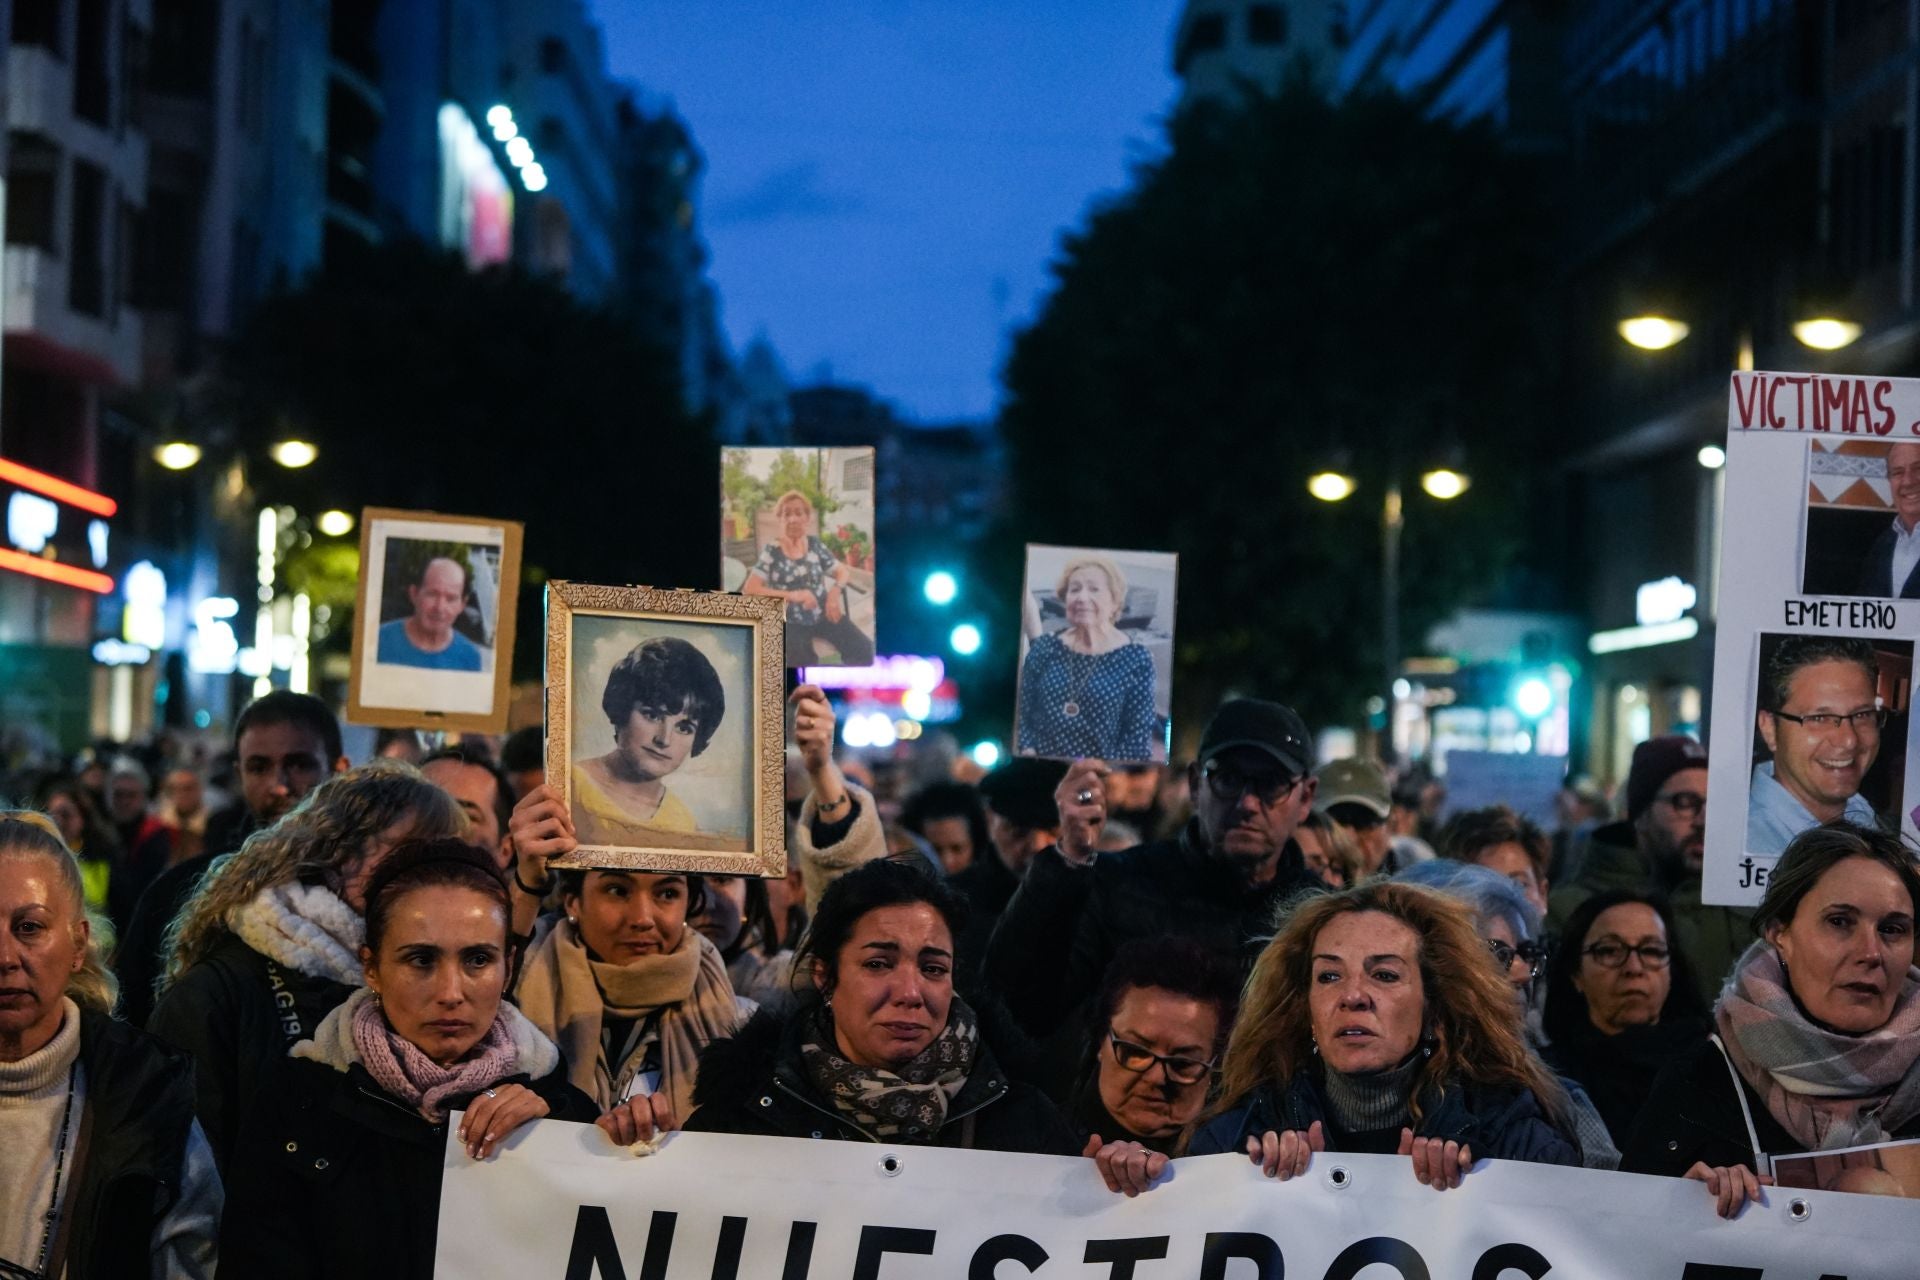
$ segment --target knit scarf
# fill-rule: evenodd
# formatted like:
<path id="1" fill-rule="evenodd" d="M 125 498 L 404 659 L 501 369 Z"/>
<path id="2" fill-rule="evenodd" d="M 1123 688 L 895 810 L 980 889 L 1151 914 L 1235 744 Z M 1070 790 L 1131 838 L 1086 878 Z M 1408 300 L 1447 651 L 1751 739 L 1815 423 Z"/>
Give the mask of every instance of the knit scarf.
<path id="1" fill-rule="evenodd" d="M 1365 1073 L 1344 1073 L 1326 1067 L 1323 1081 L 1325 1095 L 1331 1117 L 1340 1130 L 1349 1134 L 1377 1131 L 1408 1123 L 1410 1101 L 1423 1058 L 1417 1051 L 1395 1067 Z"/>
<path id="2" fill-rule="evenodd" d="M 1909 969 L 1887 1025 L 1861 1036 L 1851 1036 L 1814 1025 L 1794 1003 L 1777 950 L 1768 943 L 1755 943 L 1740 960 L 1715 1010 L 1716 1027 L 1737 1070 L 1762 1098 L 1775 1119 L 1807 1150 L 1828 1150 L 1883 1142 L 1920 1112 L 1920 970 Z"/>
<path id="3" fill-rule="evenodd" d="M 732 1036 L 741 1015 L 719 950 L 698 930 L 688 926 L 672 952 L 642 957 L 627 965 L 612 965 L 593 958 L 570 925 L 562 922 L 545 931 L 528 949 L 516 995 L 521 1010 L 560 1046 L 567 1060 L 569 1081 L 607 1110 L 623 1097 L 645 1059 L 639 1045 L 625 1062 L 609 1062 L 602 1034 L 605 1018 L 642 1019 L 657 1016 L 658 1058 L 662 1073 L 660 1092 L 670 1097 L 674 1115 L 682 1120 L 690 1114 L 699 1053 L 710 1042 Z"/>
<path id="4" fill-rule="evenodd" d="M 266 887 L 250 901 L 228 911 L 227 926 L 253 950 L 301 974 L 329 979 L 358 988 L 365 982 L 359 952 L 364 940 L 364 923 L 359 913 L 328 888 L 296 882 Z"/>
<path id="5" fill-rule="evenodd" d="M 321 1021 L 312 1039 L 299 1042 L 290 1052 L 291 1057 L 315 1061 L 344 1073 L 357 1062 L 392 1096 L 413 1106 L 435 1124 L 444 1120 L 449 1111 L 508 1076 L 525 1075 L 537 1081 L 553 1072 L 561 1060 L 558 1050 L 523 1014 L 503 1000 L 488 1031 L 465 1060 L 443 1069 L 391 1028 L 374 993 L 362 987 Z"/>
<path id="6" fill-rule="evenodd" d="M 965 1085 L 977 1059 L 979 1044 L 975 1015 L 963 1001 L 954 998 L 945 1028 L 922 1053 L 896 1070 L 861 1066 L 841 1055 L 828 1011 L 823 1007 L 807 1029 L 800 1047 L 803 1067 L 811 1084 L 853 1125 L 873 1138 L 931 1144 L 944 1124 L 950 1103 Z"/>

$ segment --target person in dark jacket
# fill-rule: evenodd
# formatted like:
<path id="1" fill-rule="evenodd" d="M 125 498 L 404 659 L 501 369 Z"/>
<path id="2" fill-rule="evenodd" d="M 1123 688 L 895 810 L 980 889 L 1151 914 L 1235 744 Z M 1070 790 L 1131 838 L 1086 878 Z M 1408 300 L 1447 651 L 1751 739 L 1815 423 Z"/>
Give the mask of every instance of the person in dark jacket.
<path id="1" fill-rule="evenodd" d="M 347 770 L 339 724 L 324 702 L 310 695 L 278 689 L 248 703 L 235 722 L 235 750 L 243 800 L 207 818 L 203 852 L 163 869 L 143 888 L 113 958 L 122 993 L 121 1015 L 138 1026 L 148 1023 L 166 961 L 166 935 L 217 857 L 236 852 L 249 837 L 283 817 L 328 776 Z"/>
<path id="2" fill-rule="evenodd" d="M 836 879 L 822 898 L 796 967 L 810 974 L 816 990 L 786 1012 L 762 1009 L 737 1036 L 710 1044 L 701 1059 L 694 1111 L 683 1126 L 687 1130 L 1068 1155 L 1080 1151 L 1062 1116 L 1037 1088 L 1009 1078 L 987 1039 L 993 1028 L 953 991 L 954 939 L 963 923 L 964 905 L 943 885 L 910 865 L 880 860 Z"/>
<path id="3" fill-rule="evenodd" d="M 1313 1152 L 1342 1151 L 1410 1155 L 1418 1181 L 1442 1189 L 1457 1185 L 1476 1159 L 1489 1158 L 1578 1166 L 1581 1156 L 1567 1133 L 1565 1093 L 1527 1047 L 1512 986 L 1490 957 L 1467 906 L 1432 890 L 1395 882 L 1375 882 L 1304 902 L 1296 908 L 1256 964 L 1223 1065 L 1219 1100 L 1189 1143 L 1188 1154 L 1243 1151 L 1269 1175 L 1284 1178 L 1305 1172 Z"/>
<path id="4" fill-rule="evenodd" d="M 1661 1072 L 1627 1144 L 1623 1170 L 1705 1181 L 1721 1216 L 1734 1216 L 1770 1174 L 1773 1157 L 1920 1137 L 1920 971 L 1915 971 L 1915 906 L 1920 900 L 1920 870 L 1899 835 L 1837 819 L 1797 835 L 1773 869 L 1754 920 L 1761 937 L 1740 961 L 1714 1009 L 1714 1037 Z"/>
<path id="5" fill-rule="evenodd" d="M 1556 1070 L 1577 1082 L 1591 1096 L 1616 1144 L 1625 1142 L 1659 1072 L 1675 1059 L 1701 1046 L 1709 1031 L 1685 955 L 1671 947 L 1673 916 L 1662 898 L 1644 891 L 1621 889 L 1587 898 L 1569 917 L 1564 945 L 1554 953 L 1548 969 L 1543 1029 L 1549 1044 L 1545 1057 Z"/>
<path id="6" fill-rule="evenodd" d="M 50 820 L 34 812 L 0 811 L 0 1003 L 0 1274 L 64 1276 L 69 1280 L 196 1280 L 213 1275 L 223 1190 L 210 1151 L 194 1116 L 190 1063 L 180 1054 L 108 1015 L 115 993 L 86 910 L 80 869 Z"/>
<path id="7" fill-rule="evenodd" d="M 1183 1133 L 1204 1105 L 1237 1008 L 1239 974 L 1229 962 L 1188 939 L 1167 936 L 1130 942 L 1118 951 L 1096 1002 L 1097 1019 L 1086 1062 L 1069 1101 L 1068 1115 L 1085 1150 L 1095 1154 L 1108 1143 L 1134 1141 L 1152 1151 L 1173 1155 Z"/>
<path id="8" fill-rule="evenodd" d="M 927 840 L 940 860 L 944 871 L 957 887 L 961 878 L 970 868 L 994 864 L 985 809 L 978 789 L 961 782 L 937 781 L 920 788 L 907 800 L 901 815 L 901 825 Z M 1000 906 L 1018 884 L 1017 878 L 1002 865 L 997 868 L 1006 887 Z M 1056 820 L 1049 814 L 1048 826 Z"/>
<path id="9" fill-rule="evenodd" d="M 559 1050 L 507 1001 L 509 894 L 492 853 L 454 838 L 406 844 L 385 861 L 368 884 L 364 960 L 366 984 L 322 1019 L 311 1037 L 293 1046 L 287 1072 L 261 1095 L 234 1159 L 233 1194 L 221 1239 L 223 1274 L 285 1277 L 381 1276 L 431 1278 L 450 1112 L 464 1110 L 456 1136 L 470 1159 L 489 1159 L 518 1126 L 545 1117 L 585 1122 L 595 1117 L 593 1102 L 569 1085 Z"/>
<path id="10" fill-rule="evenodd" d="M 1311 810 L 1315 792 L 1310 735 L 1300 718 L 1284 705 L 1248 699 L 1225 702 L 1204 731 L 1197 761 L 1188 770 L 1196 815 L 1176 838 L 1097 858 L 1094 848 L 1105 814 L 1102 761 L 1077 761 L 1055 792 L 1063 831 L 1058 845 L 1036 854 L 994 932 L 982 974 L 987 987 L 1001 994 L 1024 1029 L 1038 1039 L 1071 1024 L 1069 1064 L 1085 1043 L 1086 1005 L 1119 947 L 1129 940 L 1169 933 L 1189 938 L 1244 965 L 1251 963 L 1279 905 L 1299 894 L 1325 888 L 1307 871 L 1292 832 Z"/>
<path id="11" fill-rule="evenodd" d="M 170 934 L 169 982 L 151 1017 L 149 1030 L 194 1057 L 198 1116 L 224 1170 L 244 1118 L 242 1103 L 270 1085 L 290 1044 L 312 1036 L 321 1019 L 365 982 L 359 952 L 364 934 L 365 885 L 381 861 L 402 841 L 461 834 L 466 823 L 453 799 L 407 765 L 383 760 L 323 782 L 296 810 L 256 836 L 206 876 Z"/>

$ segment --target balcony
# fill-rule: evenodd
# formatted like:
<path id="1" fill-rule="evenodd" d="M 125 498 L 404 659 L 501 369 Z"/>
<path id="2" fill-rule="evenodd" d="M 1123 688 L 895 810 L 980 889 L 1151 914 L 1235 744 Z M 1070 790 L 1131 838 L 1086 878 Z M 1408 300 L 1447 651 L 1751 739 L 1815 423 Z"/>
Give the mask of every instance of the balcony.
<path id="1" fill-rule="evenodd" d="M 68 304 L 69 286 L 67 262 L 45 251 L 22 245 L 7 245 L 5 251 L 5 331 L 10 357 L 20 339 L 74 376 L 91 381 L 128 385 L 139 377 L 142 357 L 142 326 L 137 312 L 122 305 L 105 319 L 76 312 Z"/>

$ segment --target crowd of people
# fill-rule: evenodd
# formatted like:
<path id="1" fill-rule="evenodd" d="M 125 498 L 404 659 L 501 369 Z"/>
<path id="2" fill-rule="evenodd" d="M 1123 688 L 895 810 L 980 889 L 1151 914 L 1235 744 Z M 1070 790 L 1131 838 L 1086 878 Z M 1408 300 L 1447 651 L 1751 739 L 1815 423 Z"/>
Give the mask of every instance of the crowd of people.
<path id="1" fill-rule="evenodd" d="M 644 1152 L 675 1129 L 1084 1157 L 1115 1193 L 1149 1194 L 1175 1156 L 1234 1152 L 1283 1180 L 1328 1151 L 1405 1156 L 1420 1183 L 1454 1188 L 1485 1158 L 1625 1170 L 1700 1181 L 1701 1211 L 1736 1216 L 1784 1155 L 1920 1136 L 1920 975 L 1912 966 L 1920 868 L 1898 837 L 1839 817 L 1793 839 L 1752 912 L 1701 902 L 1707 760 L 1691 738 L 1655 738 L 1635 750 L 1618 820 L 1592 785 L 1570 784 L 1553 832 L 1502 806 L 1439 817 L 1439 785 L 1362 760 L 1317 762 L 1309 729 L 1286 705 L 1240 698 L 1218 707 L 1186 768 L 1018 758 L 983 776 L 963 759 L 836 760 L 834 711 L 822 691 L 803 684 L 792 693 L 787 877 L 766 878 L 555 867 L 578 843 L 570 809 L 544 779 L 538 730 L 429 749 L 416 734 L 382 735 L 376 758 L 354 765 L 332 711 L 310 695 L 270 692 L 239 715 L 229 753 L 98 750 L 67 774 L 10 780 L 32 798 L 0 819 L 0 1276 L 430 1275 L 448 1136 L 474 1160 L 512 1159 L 506 1139 L 535 1118 L 595 1124 L 610 1143 Z"/>

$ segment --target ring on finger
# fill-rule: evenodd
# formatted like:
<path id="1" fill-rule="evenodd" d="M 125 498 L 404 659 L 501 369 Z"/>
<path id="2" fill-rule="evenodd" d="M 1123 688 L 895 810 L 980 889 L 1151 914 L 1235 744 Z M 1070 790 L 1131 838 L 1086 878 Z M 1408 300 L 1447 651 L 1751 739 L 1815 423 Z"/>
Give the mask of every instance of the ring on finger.
<path id="1" fill-rule="evenodd" d="M 492 1098 L 496 1098 L 496 1091 L 492 1089 L 487 1089 L 483 1091 L 485 1097 Z"/>
<path id="2" fill-rule="evenodd" d="M 1094 798 L 1094 794 L 1092 790 L 1083 788 L 1075 796 L 1076 802 L 1083 805 L 1091 803 Z"/>

